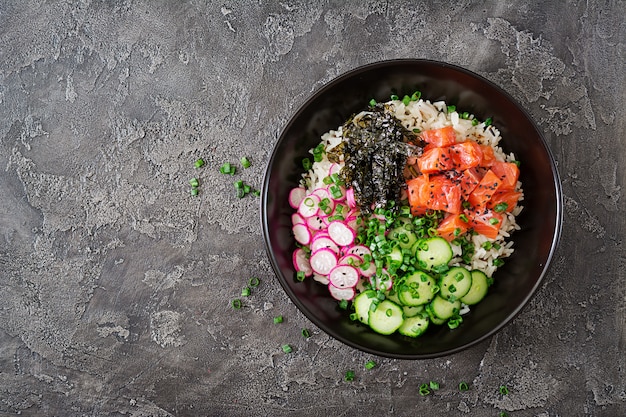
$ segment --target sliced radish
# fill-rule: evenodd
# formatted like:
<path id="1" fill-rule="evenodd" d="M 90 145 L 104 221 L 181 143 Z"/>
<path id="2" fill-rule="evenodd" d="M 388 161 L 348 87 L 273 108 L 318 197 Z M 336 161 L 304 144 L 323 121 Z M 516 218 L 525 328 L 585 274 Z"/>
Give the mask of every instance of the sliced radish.
<path id="1" fill-rule="evenodd" d="M 357 206 L 356 201 L 354 194 L 354 190 L 352 188 L 348 188 L 346 191 L 346 201 L 349 206 L 353 208 L 354 208 Z"/>
<path id="2" fill-rule="evenodd" d="M 335 174 L 339 174 L 342 168 L 340 164 L 336 163 L 332 163 L 328 171 L 328 176 L 331 176 Z"/>
<path id="3" fill-rule="evenodd" d="M 392 288 L 393 282 L 392 278 L 387 271 L 383 269 L 381 274 L 376 274 L 370 277 L 370 281 L 373 287 L 379 289 L 388 291 Z"/>
<path id="4" fill-rule="evenodd" d="M 297 209 L 302 201 L 306 195 L 306 189 L 302 187 L 296 187 L 291 190 L 289 194 L 289 204 L 290 204 L 292 208 Z"/>
<path id="5" fill-rule="evenodd" d="M 292 231 L 294 235 L 295 240 L 299 243 L 303 245 L 307 245 L 310 243 L 312 236 L 310 231 L 306 224 L 297 224 L 292 227 Z"/>
<path id="6" fill-rule="evenodd" d="M 332 269 L 337 265 L 337 256 L 334 251 L 328 248 L 322 248 L 314 252 L 313 252 L 310 258 L 310 263 L 312 268 L 314 272 L 324 275 L 328 275 Z"/>
<path id="7" fill-rule="evenodd" d="M 312 275 L 313 271 L 310 264 L 308 255 L 305 250 L 301 248 L 297 248 L 293 253 L 293 263 L 296 273 L 302 271 L 308 277 Z"/>
<path id="8" fill-rule="evenodd" d="M 316 196 L 321 200 L 318 204 L 319 208 L 321 212 L 328 216 L 332 214 L 335 208 L 335 201 L 334 201 L 326 188 L 319 188 L 314 190 L 312 194 Z"/>
<path id="9" fill-rule="evenodd" d="M 326 235 L 318 235 L 316 234 L 312 240 L 310 245 L 312 253 L 324 248 L 331 249 L 337 256 L 340 250 L 336 243 L 332 239 Z"/>
<path id="10" fill-rule="evenodd" d="M 364 260 L 357 255 L 355 254 L 347 254 L 338 259 L 338 265 L 343 265 L 358 266 L 362 264 Z"/>
<path id="11" fill-rule="evenodd" d="M 353 287 L 339 288 L 329 283 L 328 288 L 331 296 L 337 300 L 351 300 L 355 297 L 356 293 L 355 289 Z"/>
<path id="12" fill-rule="evenodd" d="M 307 218 L 316 215 L 319 211 L 320 197 L 312 194 L 307 196 L 303 199 L 298 207 L 298 212 L 302 217 Z"/>
<path id="13" fill-rule="evenodd" d="M 370 261 L 371 262 L 363 264 L 359 267 L 359 271 L 361 275 L 367 278 L 370 278 L 376 274 L 377 268 L 374 262 Z"/>
<path id="14" fill-rule="evenodd" d="M 327 227 L 327 223 L 325 222 L 323 218 L 318 215 L 314 215 L 306 219 L 306 223 L 309 228 L 313 231 L 319 231 L 324 229 Z"/>
<path id="15" fill-rule="evenodd" d="M 355 238 L 355 231 L 342 222 L 340 221 L 332 221 L 328 226 L 328 231 L 330 238 L 334 241 L 340 246 L 347 246 L 353 243 Z"/>
<path id="16" fill-rule="evenodd" d="M 324 275 L 316 274 L 318 273 L 313 273 L 312 277 L 315 281 L 320 283 L 324 285 L 328 285 L 329 284 L 329 280 L 328 276 Z"/>
<path id="17" fill-rule="evenodd" d="M 335 201 L 337 202 L 341 202 L 345 200 L 346 198 L 346 191 L 345 187 L 334 184 L 332 184 L 328 186 L 328 193 L 331 198 Z"/>
<path id="18" fill-rule="evenodd" d="M 362 223 L 363 222 L 361 218 L 356 216 L 347 216 L 345 222 L 348 227 L 355 231 L 359 229 L 358 228 Z"/>
<path id="19" fill-rule="evenodd" d="M 301 224 L 305 224 L 306 222 L 306 221 L 301 215 L 297 213 L 293 213 L 291 217 L 292 221 L 292 225 Z"/>
<path id="20" fill-rule="evenodd" d="M 364 259 L 366 255 L 370 255 L 371 257 L 371 251 L 367 246 L 363 245 L 355 245 L 350 248 L 347 252 L 347 254 L 352 254 L 356 255 L 361 258 Z"/>
<path id="21" fill-rule="evenodd" d="M 352 266 L 348 265 L 337 265 L 330 271 L 329 276 L 330 283 L 334 286 L 339 288 L 354 287 L 358 283 L 359 279 L 359 274 L 356 268 Z"/>

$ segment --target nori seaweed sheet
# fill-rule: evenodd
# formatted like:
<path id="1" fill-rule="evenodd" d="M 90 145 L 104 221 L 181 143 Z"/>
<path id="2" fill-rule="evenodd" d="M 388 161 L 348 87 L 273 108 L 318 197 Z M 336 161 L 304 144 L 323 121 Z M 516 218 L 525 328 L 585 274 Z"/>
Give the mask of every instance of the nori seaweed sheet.
<path id="1" fill-rule="evenodd" d="M 399 206 L 402 189 L 406 187 L 405 179 L 403 174 L 408 156 L 413 155 L 420 156 L 423 144 L 420 138 L 404 127 L 398 119 L 385 109 L 384 105 L 376 105 L 368 111 L 349 119 L 343 126 L 342 130 L 345 144 L 343 148 L 345 165 L 340 174 L 347 186 L 353 187 L 356 201 L 361 211 L 368 213 L 377 208 L 390 208 L 396 211 Z M 396 204 L 389 204 L 392 200 Z"/>

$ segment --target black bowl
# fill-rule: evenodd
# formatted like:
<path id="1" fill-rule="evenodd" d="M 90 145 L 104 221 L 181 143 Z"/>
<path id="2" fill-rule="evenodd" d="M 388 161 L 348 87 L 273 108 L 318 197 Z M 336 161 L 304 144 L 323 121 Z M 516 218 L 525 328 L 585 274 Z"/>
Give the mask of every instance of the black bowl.
<path id="1" fill-rule="evenodd" d="M 375 63 L 355 69 L 331 81 L 314 94 L 296 113 L 288 123 L 275 146 L 265 174 L 261 212 L 264 239 L 272 266 L 284 290 L 298 308 L 316 325 L 328 334 L 352 347 L 381 356 L 403 359 L 431 358 L 454 353 L 480 342 L 491 336 L 514 318 L 538 289 L 546 272 L 559 240 L 562 220 L 562 199 L 561 186 L 554 160 L 540 131 L 528 115 L 510 95 L 486 79 L 458 66 L 427 60 L 404 59 Z M 383 336 L 351 320 L 347 311 L 339 308 L 337 302 L 331 298 L 326 287 L 310 279 L 300 282 L 296 280 L 292 260 L 295 243 L 291 233 L 291 209 L 288 203 L 288 192 L 297 185 L 303 171 L 301 161 L 320 140 L 322 134 L 341 125 L 349 116 L 367 108 L 370 99 L 387 102 L 391 94 L 410 94 L 416 90 L 422 91 L 422 98 L 432 101 L 443 100 L 475 115 L 480 121 L 490 117 L 503 136 L 500 144 L 506 153 L 513 152 L 521 163 L 521 179 L 525 194 L 524 209 L 517 219 L 521 229 L 513 234 L 515 252 L 494 275 L 495 283 L 484 300 L 472 308 L 459 328 L 451 330 L 444 326 L 432 326 L 422 337 L 412 339 L 398 334 Z"/>

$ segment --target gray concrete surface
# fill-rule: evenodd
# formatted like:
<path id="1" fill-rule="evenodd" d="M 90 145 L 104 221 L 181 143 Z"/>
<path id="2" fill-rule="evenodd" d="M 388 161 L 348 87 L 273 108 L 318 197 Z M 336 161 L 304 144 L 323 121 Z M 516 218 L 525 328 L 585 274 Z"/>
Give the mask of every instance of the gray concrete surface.
<path id="1" fill-rule="evenodd" d="M 0 416 L 352 416 L 396 415 L 519 416 L 626 416 L 626 252 L 624 248 L 625 118 L 626 4 L 622 1 L 339 1 L 82 1 L 2 1 L 0 9 Z M 253 165 L 234 176 L 258 188 L 270 150 L 290 115 L 312 92 L 337 75 L 365 63 L 397 57 L 431 58 L 458 64 L 489 78 L 516 97 L 540 124 L 558 161 L 565 194 L 565 219 L 562 243 L 543 286 L 524 312 L 495 337 L 464 352 L 436 360 L 404 361 L 373 357 L 347 347 L 321 333 L 290 303 L 274 278 L 261 240 L 258 197 L 236 198 L 232 178 L 217 173 L 221 164 L 248 155 Z M 228 305 L 253 275 L 261 280 L 239 312 Z M 437 380 L 442 388 L 428 397 L 419 396 L 419 384 Z M 200 196 L 190 197 L 188 179 L 200 178 Z M 202 156 L 208 165 L 197 171 L 192 163 Z M 357 372 L 353 382 L 342 380 L 347 369 Z M 467 380 L 471 389 L 459 393 L 458 382 Z M 367 372 L 363 364 L 374 359 L 379 366 Z M 285 342 L 294 346 L 291 355 L 280 350 Z M 313 336 L 306 340 L 299 333 L 306 326 Z M 498 394 L 502 383 L 509 387 L 509 395 Z M 281 325 L 272 324 L 276 315 L 286 318 Z"/>

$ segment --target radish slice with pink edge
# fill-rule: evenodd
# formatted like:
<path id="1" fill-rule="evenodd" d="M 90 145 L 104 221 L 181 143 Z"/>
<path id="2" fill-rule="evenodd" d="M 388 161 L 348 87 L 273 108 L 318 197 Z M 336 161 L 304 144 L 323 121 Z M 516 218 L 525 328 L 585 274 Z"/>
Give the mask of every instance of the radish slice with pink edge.
<path id="1" fill-rule="evenodd" d="M 356 293 L 355 289 L 353 287 L 339 288 L 331 284 L 328 284 L 328 288 L 330 293 L 333 298 L 340 301 L 345 300 L 350 301 L 355 297 Z"/>
<path id="2" fill-rule="evenodd" d="M 361 258 L 364 259 L 366 255 L 371 255 L 371 251 L 367 246 L 363 245 L 355 245 L 350 248 L 347 252 L 347 254 L 352 254 L 356 255 Z"/>
<path id="3" fill-rule="evenodd" d="M 303 245 L 307 245 L 310 243 L 312 236 L 310 230 L 306 224 L 297 224 L 292 227 L 292 230 L 295 240 L 299 243 Z"/>
<path id="4" fill-rule="evenodd" d="M 354 287 L 358 283 L 359 279 L 359 274 L 356 268 L 352 266 L 348 265 L 337 265 L 330 271 L 329 276 L 330 283 L 334 286 L 339 288 Z"/>
<path id="5" fill-rule="evenodd" d="M 297 209 L 304 198 L 305 198 L 306 194 L 306 189 L 302 187 L 297 187 L 295 188 L 294 188 L 290 191 L 288 200 L 292 208 Z"/>
<path id="6" fill-rule="evenodd" d="M 313 231 L 319 231 L 324 229 L 328 226 L 327 225 L 323 218 L 318 215 L 314 215 L 306 219 L 306 223 L 309 228 Z"/>
<path id="7" fill-rule="evenodd" d="M 304 272 L 305 276 L 308 277 L 312 275 L 313 271 L 311 267 L 308 255 L 305 250 L 301 248 L 297 248 L 293 253 L 293 264 L 296 272 L 300 272 L 300 271 Z"/>
<path id="8" fill-rule="evenodd" d="M 350 216 L 346 218 L 345 222 L 347 226 L 356 231 L 358 228 L 363 222 L 363 220 L 360 220 L 360 217 L 354 216 Z"/>
<path id="9" fill-rule="evenodd" d="M 370 278 L 374 276 L 377 270 L 377 268 L 374 262 L 370 261 L 369 263 L 366 262 L 359 267 L 359 271 L 361 275 L 367 278 Z"/>
<path id="10" fill-rule="evenodd" d="M 357 266 L 357 267 L 363 263 L 363 259 L 358 256 L 359 255 L 353 254 L 347 254 L 338 259 L 338 265 L 344 265 Z"/>
<path id="11" fill-rule="evenodd" d="M 303 199 L 298 207 L 298 212 L 302 217 L 307 218 L 316 215 L 319 211 L 320 196 L 315 195 L 308 195 Z"/>
<path id="12" fill-rule="evenodd" d="M 393 280 L 387 271 L 383 269 L 380 275 L 376 274 L 370 277 L 370 281 L 373 287 L 377 289 L 385 290 L 387 291 L 391 289 L 393 284 Z"/>
<path id="13" fill-rule="evenodd" d="M 320 201 L 318 204 L 321 212 L 327 216 L 332 214 L 335 208 L 335 201 L 334 201 L 326 188 L 318 188 L 313 191 L 312 195 L 319 197 Z"/>
<path id="14" fill-rule="evenodd" d="M 327 275 L 323 275 L 315 273 L 313 273 L 312 277 L 315 281 L 320 283 L 324 285 L 329 285 L 329 279 Z"/>
<path id="15" fill-rule="evenodd" d="M 350 245 L 354 242 L 355 236 L 355 231 L 349 227 L 341 221 L 336 220 L 331 222 L 328 226 L 328 232 L 331 239 L 340 246 L 346 246 Z"/>
<path id="16" fill-rule="evenodd" d="M 319 236 L 315 235 L 311 242 L 310 248 L 312 253 L 316 252 L 317 250 L 325 248 L 330 249 L 337 255 L 339 254 L 340 250 L 339 246 L 329 237 L 326 235 Z"/>
<path id="17" fill-rule="evenodd" d="M 342 168 L 340 164 L 336 163 L 332 163 L 329 168 L 328 172 L 328 176 L 331 176 L 335 174 L 339 174 Z"/>
<path id="18" fill-rule="evenodd" d="M 292 225 L 301 224 L 305 224 L 306 222 L 306 220 L 298 213 L 293 213 L 291 217 L 292 221 Z"/>
<path id="19" fill-rule="evenodd" d="M 346 196 L 346 191 L 345 187 L 334 184 L 330 184 L 327 189 L 330 197 L 336 202 L 341 202 L 345 200 Z"/>
<path id="20" fill-rule="evenodd" d="M 352 188 L 348 188 L 346 191 L 346 201 L 349 206 L 353 208 L 354 208 L 357 206 L 356 201 L 354 194 L 354 190 Z"/>
<path id="21" fill-rule="evenodd" d="M 331 249 L 327 248 L 322 248 L 311 254 L 310 261 L 311 266 L 314 272 L 320 274 L 324 275 L 328 275 L 332 269 L 337 265 L 337 255 Z"/>

